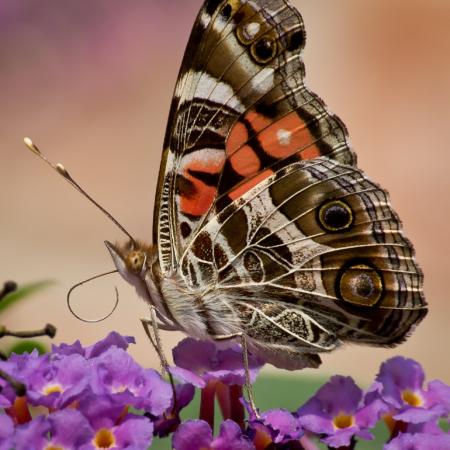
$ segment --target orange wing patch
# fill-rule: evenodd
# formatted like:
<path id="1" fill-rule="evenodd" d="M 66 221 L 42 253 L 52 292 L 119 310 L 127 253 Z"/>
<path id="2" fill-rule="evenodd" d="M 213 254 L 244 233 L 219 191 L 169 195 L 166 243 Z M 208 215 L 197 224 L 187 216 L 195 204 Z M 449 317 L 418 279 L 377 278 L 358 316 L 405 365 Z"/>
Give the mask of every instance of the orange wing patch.
<path id="1" fill-rule="evenodd" d="M 245 145 L 233 154 L 229 159 L 232 166 L 235 171 L 241 176 L 245 177 L 249 177 L 255 174 L 259 171 L 261 167 L 261 163 L 259 158 L 251 146 Z"/>
<path id="2" fill-rule="evenodd" d="M 282 118 L 274 121 L 264 115 L 259 113 L 254 110 L 250 110 L 245 114 L 244 119 L 235 123 L 228 136 L 226 143 L 226 155 L 230 162 L 232 168 L 238 175 L 247 179 L 232 190 L 228 195 L 231 200 L 236 200 L 274 172 L 269 169 L 265 170 L 255 148 L 251 144 L 250 134 L 257 138 L 259 151 L 263 150 L 266 154 L 275 159 L 281 160 L 293 155 L 297 154 L 300 159 L 307 160 L 319 157 L 321 153 L 315 142 L 316 140 L 309 129 L 307 124 L 300 118 L 298 114 L 294 111 Z"/>
<path id="3" fill-rule="evenodd" d="M 298 152 L 301 159 L 311 159 L 320 155 L 320 150 L 314 145 L 315 140 L 304 121 L 300 118 L 296 112 L 292 112 L 281 119 L 275 122 L 260 132 L 258 138 L 260 144 L 266 153 L 275 158 L 279 159 L 283 159 L 292 155 Z"/>
<path id="4" fill-rule="evenodd" d="M 215 176 L 219 176 L 225 162 L 225 156 L 223 151 L 206 149 L 200 150 L 191 155 L 186 156 L 183 169 L 183 176 L 177 184 L 178 193 L 180 197 L 180 208 L 183 213 L 198 217 L 206 214 L 216 198 L 217 192 L 217 185 L 208 183 L 206 180 Z"/>
<path id="5" fill-rule="evenodd" d="M 241 184 L 235 189 L 228 194 L 229 198 L 234 201 L 239 198 L 262 181 L 272 175 L 274 171 L 267 169 L 252 178 L 246 181 Z"/>
<path id="6" fill-rule="evenodd" d="M 260 145 L 265 152 L 272 157 L 278 159 L 283 159 L 292 155 L 298 153 L 300 159 L 306 160 L 318 157 L 321 153 L 315 142 L 316 140 L 310 131 L 307 125 L 299 116 L 295 111 L 274 122 L 265 116 L 252 110 L 245 115 L 245 119 L 254 131 Z M 238 121 L 231 130 L 226 143 L 226 152 L 228 157 L 240 151 L 249 141 L 249 134 L 247 128 L 243 122 Z M 246 150 L 244 154 L 254 160 L 256 156 Z M 241 156 L 238 166 L 243 167 L 242 160 L 245 156 Z M 245 175 L 237 170 L 238 173 Z"/>

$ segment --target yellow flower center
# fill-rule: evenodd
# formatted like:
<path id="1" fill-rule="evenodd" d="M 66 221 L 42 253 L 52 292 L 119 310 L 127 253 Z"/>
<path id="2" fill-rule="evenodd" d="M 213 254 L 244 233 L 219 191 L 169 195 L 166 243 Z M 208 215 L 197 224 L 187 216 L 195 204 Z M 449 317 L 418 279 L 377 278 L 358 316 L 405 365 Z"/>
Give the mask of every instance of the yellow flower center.
<path id="1" fill-rule="evenodd" d="M 63 447 L 55 446 L 52 445 L 47 447 L 46 446 L 45 450 L 64 450 L 64 448 Z"/>
<path id="2" fill-rule="evenodd" d="M 93 441 L 93 446 L 94 444 L 95 448 L 102 449 L 108 449 L 114 447 L 116 444 L 115 438 L 113 433 L 108 429 L 102 428 L 104 429 L 101 429 L 97 432 Z"/>
<path id="3" fill-rule="evenodd" d="M 355 421 L 354 416 L 345 414 L 346 413 L 341 413 L 339 414 L 333 418 L 333 423 L 336 429 L 341 429 L 348 428 L 354 425 Z"/>
<path id="4" fill-rule="evenodd" d="M 43 391 L 44 395 L 49 395 L 56 392 L 57 393 L 62 393 L 64 390 L 62 386 L 58 384 L 50 384 L 52 385 L 47 385 L 47 386 L 43 388 Z"/>
<path id="5" fill-rule="evenodd" d="M 419 407 L 423 405 L 423 400 L 420 394 L 410 390 L 406 390 L 402 392 L 402 398 L 404 402 L 414 407 Z"/>

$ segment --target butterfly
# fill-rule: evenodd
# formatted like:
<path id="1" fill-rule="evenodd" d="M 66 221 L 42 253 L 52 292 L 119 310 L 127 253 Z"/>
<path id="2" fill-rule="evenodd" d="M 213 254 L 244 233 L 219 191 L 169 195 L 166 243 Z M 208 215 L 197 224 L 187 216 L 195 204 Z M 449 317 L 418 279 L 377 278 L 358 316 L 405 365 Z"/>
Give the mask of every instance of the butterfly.
<path id="1" fill-rule="evenodd" d="M 386 191 L 366 176 L 357 166 L 356 156 L 349 143 L 346 127 L 304 83 L 305 70 L 301 54 L 305 44 L 305 30 L 301 14 L 286 0 L 205 0 L 194 24 L 176 84 L 165 138 L 154 210 L 153 241 L 151 245 L 132 239 L 124 245 L 106 243 L 118 271 L 156 311 L 161 328 L 181 331 L 198 339 L 215 340 L 220 337 L 244 335 L 250 352 L 278 367 L 291 370 L 321 365 L 320 353 L 331 351 L 345 342 L 390 347 L 403 341 L 428 312 L 422 291 L 423 275 L 414 258 L 413 246 L 403 234 L 400 220 L 392 208 Z"/>

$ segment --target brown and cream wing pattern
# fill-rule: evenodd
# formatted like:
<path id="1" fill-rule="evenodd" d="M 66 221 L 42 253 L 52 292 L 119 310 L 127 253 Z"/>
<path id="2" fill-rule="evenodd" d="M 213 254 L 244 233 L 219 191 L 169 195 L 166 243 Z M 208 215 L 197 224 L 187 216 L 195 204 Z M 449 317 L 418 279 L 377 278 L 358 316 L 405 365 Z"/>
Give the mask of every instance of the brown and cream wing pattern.
<path id="1" fill-rule="evenodd" d="M 158 243 L 160 264 L 163 274 L 178 266 L 180 257 L 206 221 L 247 192 L 251 188 L 275 173 L 279 164 L 288 159 L 307 160 L 325 155 L 342 163 L 355 165 L 355 156 L 348 143 L 346 129 L 341 121 L 327 110 L 323 101 L 303 84 L 305 73 L 301 53 L 305 43 L 304 25 L 300 13 L 286 0 L 206 0 L 194 25 L 180 71 L 171 108 L 165 141 L 154 214 L 154 242 Z"/>
<path id="2" fill-rule="evenodd" d="M 422 290 L 423 275 L 415 261 L 413 247 L 403 233 L 400 221 L 390 204 L 387 193 L 357 168 L 326 157 L 321 157 L 308 161 L 291 161 L 227 206 L 204 226 L 182 257 L 182 272 L 187 284 L 193 290 L 212 289 L 231 303 L 242 319 L 241 327 L 250 337 L 269 346 L 271 337 L 278 336 L 277 341 L 294 348 L 317 352 L 330 350 L 341 342 L 348 341 L 383 346 L 395 345 L 405 339 L 413 327 L 426 315 L 426 305 Z M 287 315 L 291 321 L 280 322 Z M 267 327 L 271 327 L 273 332 L 267 333 Z"/>

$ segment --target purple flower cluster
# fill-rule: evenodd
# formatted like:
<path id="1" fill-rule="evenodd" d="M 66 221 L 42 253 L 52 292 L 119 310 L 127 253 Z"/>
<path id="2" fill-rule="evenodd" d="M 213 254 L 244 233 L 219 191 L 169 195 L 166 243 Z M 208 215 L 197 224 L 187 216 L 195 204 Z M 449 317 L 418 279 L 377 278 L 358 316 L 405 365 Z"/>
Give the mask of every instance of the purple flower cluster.
<path id="1" fill-rule="evenodd" d="M 424 385 L 425 376 L 420 365 L 414 361 L 400 357 L 390 359 L 382 365 L 374 384 L 364 393 L 350 377 L 334 376 L 310 399 L 294 413 L 280 408 L 262 412 L 253 411 L 243 398 L 245 379 L 240 346 L 221 349 L 210 343 L 185 338 L 173 351 L 175 365 L 170 372 L 180 383 L 175 386 L 175 399 L 171 387 L 155 370 L 145 369 L 136 364 L 126 351 L 133 339 L 111 333 L 107 338 L 90 347 L 84 348 L 79 344 L 54 346 L 51 353 L 41 356 L 36 353 L 11 356 L 8 361 L 0 363 L 0 367 L 27 385 L 27 397 L 18 397 L 6 382 L 0 381 L 0 406 L 7 414 L 0 414 L 0 450 L 51 449 L 66 450 L 111 449 L 146 450 L 151 444 L 154 435 L 162 437 L 172 434 L 172 447 L 176 450 L 258 450 L 281 449 L 315 450 L 318 439 L 330 448 L 354 450 L 360 440 L 372 439 L 371 429 L 383 419 L 392 433 L 385 450 L 442 450 L 450 448 L 450 436 L 440 429 L 439 421 L 447 419 L 450 411 L 450 387 L 437 380 Z M 199 419 L 182 421 L 179 411 L 191 402 L 196 388 L 200 389 L 201 402 Z M 217 399 L 223 418 L 218 435 L 214 437 L 214 406 Z M 254 381 L 263 363 L 249 354 L 250 376 Z M 39 414 L 32 418 L 29 406 L 40 407 Z"/>
<path id="2" fill-rule="evenodd" d="M 125 350 L 135 340 L 124 337 L 112 332 L 108 337 L 91 347 L 83 348 L 79 341 L 72 345 L 53 346 L 51 353 L 41 356 L 37 352 L 21 355 L 12 355 L 7 362 L 0 363 L 0 368 L 6 371 L 27 386 L 27 397 L 17 397 L 13 389 L 2 381 L 0 396 L 0 405 L 7 413 L 0 416 L 0 450 L 13 448 L 17 450 L 34 449 L 78 449 L 85 450 L 102 448 L 127 449 L 146 449 L 152 443 L 155 422 L 142 415 L 133 414 L 130 409 L 144 411 L 156 418 L 162 418 L 173 402 L 171 387 L 156 371 L 140 367 Z M 48 412 L 32 419 L 29 407 L 45 407 Z"/>

